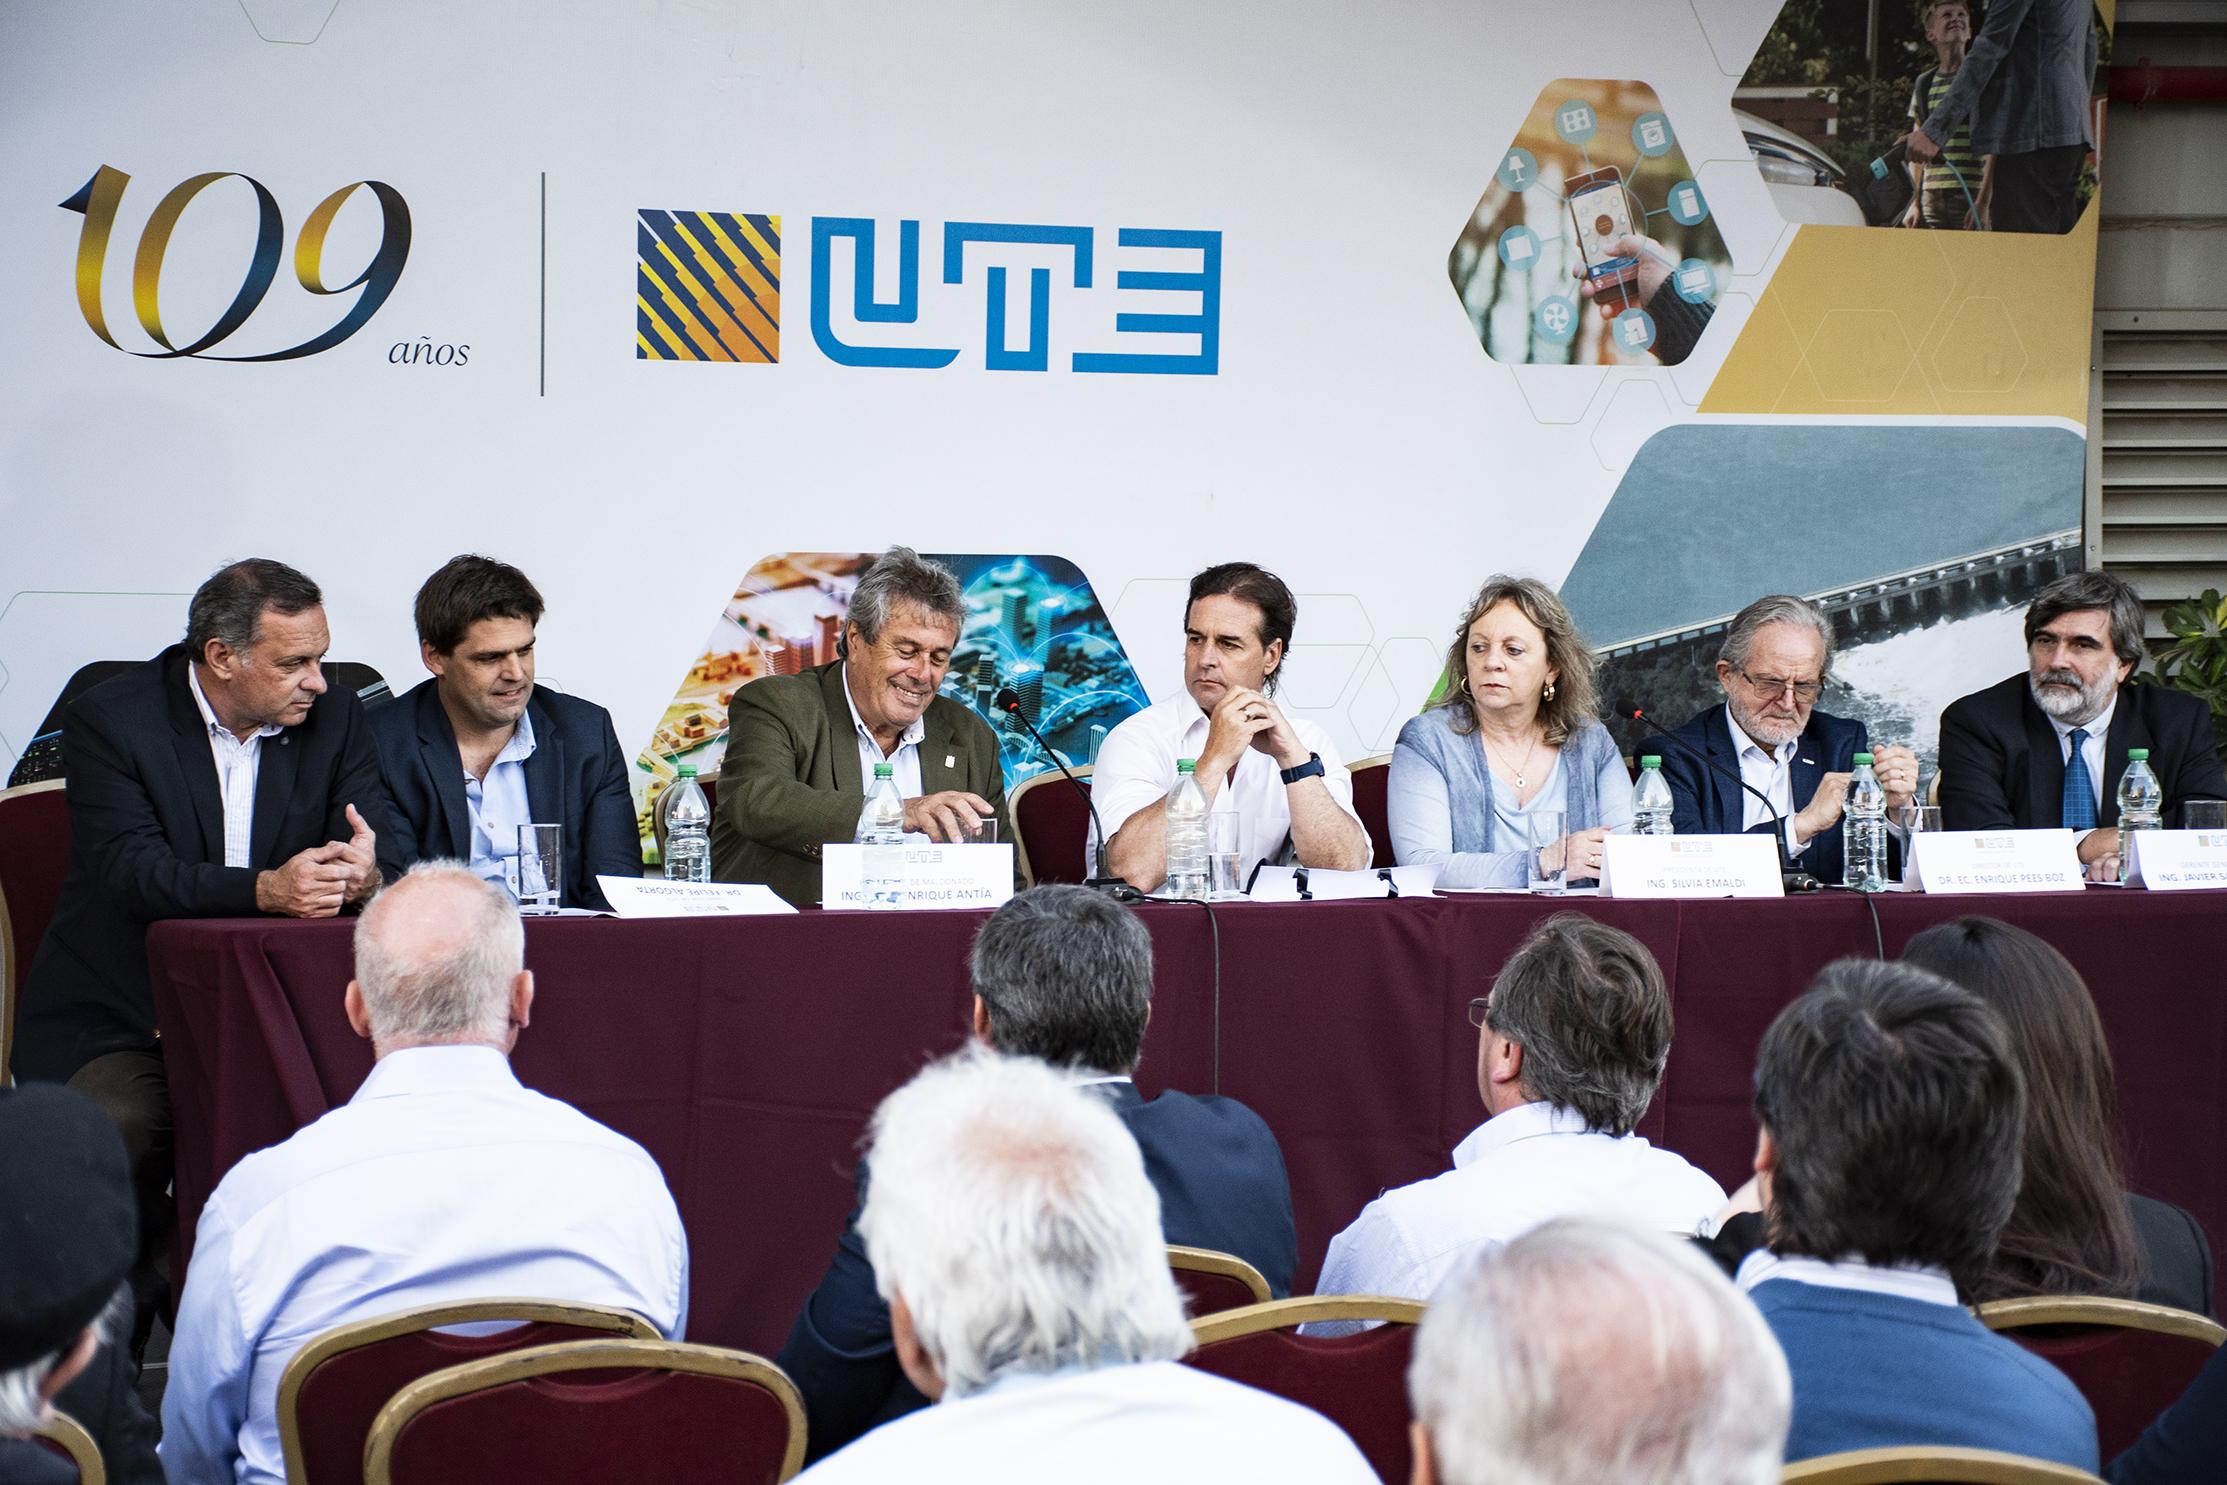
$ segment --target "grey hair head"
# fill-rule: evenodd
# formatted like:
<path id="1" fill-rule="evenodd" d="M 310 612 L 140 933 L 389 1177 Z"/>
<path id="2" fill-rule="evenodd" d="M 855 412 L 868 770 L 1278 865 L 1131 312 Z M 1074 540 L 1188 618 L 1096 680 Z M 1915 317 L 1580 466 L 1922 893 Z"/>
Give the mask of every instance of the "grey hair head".
<path id="1" fill-rule="evenodd" d="M 1594 1131 L 1620 1136 L 1632 1132 L 1647 1109 L 1665 1069 L 1672 1038 L 1672 1012 L 1664 978 L 1652 954 L 1632 935 L 1580 913 L 1563 911 L 1538 923 L 1504 966 L 1493 985 L 1486 1012 L 1486 1027 L 1523 1048 L 1521 1082 L 1529 1097 L 1577 1112 Z"/>
<path id="2" fill-rule="evenodd" d="M 2024 637 L 2030 646 L 2039 630 L 2070 612 L 2099 609 L 2107 615 L 2112 648 L 2120 661 L 2138 666 L 2144 656 L 2145 609 L 2137 592 L 2122 579 L 2102 571 L 2086 571 L 2067 574 L 2044 587 L 2029 608 L 2024 621 Z"/>
<path id="3" fill-rule="evenodd" d="M 515 905 L 503 890 L 483 880 L 458 861 L 423 860 L 375 897 L 359 919 L 353 936 L 355 976 L 371 1021 L 374 1044 L 380 1048 L 432 1044 L 501 1044 L 508 1029 L 510 988 L 523 965 L 523 925 Z"/>
<path id="4" fill-rule="evenodd" d="M 230 563 L 207 578 L 190 600 L 184 644 L 192 659 L 201 660 L 212 638 L 237 653 L 250 649 L 260 636 L 261 618 L 267 608 L 289 617 L 322 604 L 321 591 L 316 583 L 292 567 L 271 559 L 251 558 Z"/>
<path id="5" fill-rule="evenodd" d="M 895 610 L 902 605 L 910 605 L 959 628 L 967 615 L 963 589 L 955 573 L 943 564 L 924 558 L 906 546 L 892 546 L 873 562 L 861 576 L 851 598 L 846 615 L 846 629 L 855 625 L 864 644 L 875 644 Z"/>
<path id="6" fill-rule="evenodd" d="M 1137 1064 L 1149 1012 L 1153 980 L 1152 944 L 1148 932 L 1132 912 L 1101 893 L 1072 885 L 1043 885 L 1016 894 L 981 927 L 972 954 L 972 985 L 989 1010 L 989 1042 L 1002 1053 L 1035 1057 L 1053 1065 L 1127 1074 Z"/>
<path id="7" fill-rule="evenodd" d="M 1756 633 L 1770 623 L 1784 623 L 1812 630 L 1818 637 L 1823 648 L 1820 676 L 1830 672 L 1833 650 L 1833 635 L 1830 619 L 1817 604 L 1798 596 L 1779 594 L 1759 598 L 1742 609 L 1730 622 L 1717 659 L 1737 669 L 1744 667 Z"/>

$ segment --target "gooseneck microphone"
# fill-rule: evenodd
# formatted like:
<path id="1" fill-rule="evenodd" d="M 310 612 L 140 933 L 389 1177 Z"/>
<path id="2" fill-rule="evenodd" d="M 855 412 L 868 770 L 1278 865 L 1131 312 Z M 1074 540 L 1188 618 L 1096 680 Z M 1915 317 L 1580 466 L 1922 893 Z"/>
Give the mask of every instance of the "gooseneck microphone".
<path id="1" fill-rule="evenodd" d="M 1009 686 L 1000 688 L 993 700 L 995 708 L 1018 719 L 1029 735 L 1076 792 L 1090 812 L 1095 842 L 1094 857 L 1095 873 L 1084 885 L 1125 899 L 1142 895 L 1129 883 L 1108 873 L 1106 861 L 1106 841 L 1102 823 L 1089 789 L 1078 779 L 1026 715 L 1018 692 Z"/>
<path id="2" fill-rule="evenodd" d="M 1688 757 L 1737 785 L 1763 804 L 1774 824 L 1773 834 L 1781 864 L 1783 890 L 1788 893 L 1820 891 L 1825 886 L 1814 875 L 1795 867 L 1786 837 L 1784 817 L 1767 795 L 1747 782 L 1740 774 L 1664 728 L 1656 731 L 1655 736 L 1670 743 Z M 1615 708 L 1618 714 L 1653 727 L 1653 720 L 1644 708 L 1626 701 Z"/>

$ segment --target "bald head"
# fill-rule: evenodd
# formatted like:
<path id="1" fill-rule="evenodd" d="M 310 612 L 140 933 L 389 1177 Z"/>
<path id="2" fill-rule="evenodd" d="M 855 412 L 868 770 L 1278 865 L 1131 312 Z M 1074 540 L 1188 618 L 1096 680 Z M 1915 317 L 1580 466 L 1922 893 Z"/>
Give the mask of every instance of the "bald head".
<path id="1" fill-rule="evenodd" d="M 514 905 L 506 894 L 453 861 L 425 861 L 376 896 L 360 918 L 354 936 L 355 979 L 349 987 L 349 1013 L 359 1032 L 370 1037 L 380 1055 L 409 1046 L 454 1044 L 494 1046 L 507 1052 L 523 1024 L 531 996 L 531 978 L 523 969 L 523 927 Z"/>

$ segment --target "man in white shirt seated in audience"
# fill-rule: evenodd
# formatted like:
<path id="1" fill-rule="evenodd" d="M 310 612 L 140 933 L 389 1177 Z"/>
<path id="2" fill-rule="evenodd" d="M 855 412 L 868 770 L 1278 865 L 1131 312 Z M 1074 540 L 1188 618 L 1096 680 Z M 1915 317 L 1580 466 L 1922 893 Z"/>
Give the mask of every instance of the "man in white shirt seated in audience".
<path id="1" fill-rule="evenodd" d="M 1273 699 L 1295 627 L 1296 602 L 1280 578 L 1253 563 L 1235 562 L 1206 569 L 1191 581 L 1185 619 L 1184 694 L 1161 701 L 1121 722 L 1102 742 L 1091 778 L 1093 800 L 1107 837 L 1107 870 L 1144 892 L 1156 891 L 1166 879 L 1165 804 L 1176 783 L 1179 759 L 1195 759 L 1195 778 L 1211 810 L 1235 810 L 1240 818 L 1240 883 L 1264 862 L 1343 870 L 1364 870 L 1373 856 L 1368 836 L 1352 806 L 1350 773 L 1327 734 L 1312 722 L 1287 717 Z"/>
<path id="2" fill-rule="evenodd" d="M 1428 1299 L 1477 1249 L 1509 1240 L 1556 1216 L 1615 1215 L 1657 1232 L 1694 1233 L 1724 1202 L 1721 1187 L 1685 1160 L 1633 1133 L 1663 1075 L 1672 1036 L 1671 1006 L 1660 969 L 1645 947 L 1630 935 L 1578 913 L 1561 913 L 1540 922 L 1504 967 L 1487 997 L 1471 1003 L 1471 1020 L 1480 1027 L 1478 1082 L 1488 1119 L 1454 1149 L 1452 1171 L 1380 1195 L 1330 1245 L 1316 1290 L 1323 1294 L 1376 1294 Z M 1346 1322 L 1316 1322 L 1308 1333 L 1335 1334 L 1359 1328 Z"/>
<path id="3" fill-rule="evenodd" d="M 1791 1404 L 1789 1370 L 1776 1342 L 1752 1305 L 1690 1244 L 1618 1223 L 1563 1217 L 1480 1257 L 1443 1287 L 1418 1329 L 1409 1376 L 1417 1485 L 1778 1485 Z"/>
<path id="4" fill-rule="evenodd" d="M 523 926 L 509 897 L 458 862 L 423 862 L 373 900 L 355 928 L 355 976 L 344 992 L 349 1023 L 373 1043 L 377 1064 L 350 1102 L 230 1170 L 203 1211 L 175 1329 L 163 1415 L 162 1459 L 172 1481 L 280 1485 L 284 1471 L 275 1410 L 282 1369 L 302 1345 L 333 1327 L 424 1304 L 520 1295 L 632 1309 L 673 1339 L 683 1334 L 688 1289 L 687 1241 L 659 1168 L 639 1146 L 564 1104 L 520 1086 L 507 1061 L 533 1005 L 533 978 L 523 966 Z"/>
<path id="5" fill-rule="evenodd" d="M 1192 1339 L 1166 1259 L 1157 1198 L 1137 1146 L 1112 1108 L 1078 1087 L 1075 1074 L 977 1049 L 932 1065 L 882 1103 L 873 1123 L 871 1182 L 860 1224 L 905 1373 L 936 1405 L 882 1426 L 805 1472 L 800 1481 L 975 1485 L 1134 1485 L 1161 1479 L 1370 1484 L 1377 1478 L 1352 1443 L 1329 1421 L 1295 1404 L 1179 1364 Z"/>

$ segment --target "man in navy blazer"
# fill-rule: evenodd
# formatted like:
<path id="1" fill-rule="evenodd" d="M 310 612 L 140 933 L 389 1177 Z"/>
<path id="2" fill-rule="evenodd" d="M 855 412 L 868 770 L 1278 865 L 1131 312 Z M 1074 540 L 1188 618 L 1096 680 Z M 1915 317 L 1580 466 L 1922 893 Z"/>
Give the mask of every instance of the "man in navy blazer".
<path id="1" fill-rule="evenodd" d="M 2164 794 L 2167 826 L 2176 824 L 2180 807 L 2191 798 L 2227 798 L 2208 706 L 2196 696 L 2159 686 L 2128 684 L 2143 655 L 2144 612 L 2139 597 L 2124 581 L 2096 571 L 2059 578 L 2039 593 L 2024 618 L 2030 670 L 1953 702 L 1943 713 L 1940 730 L 1941 802 L 1945 829 L 2069 828 L 2079 831 L 2078 854 L 2092 879 L 2117 880 L 2119 846 L 2117 788 L 2133 748 L 2146 748 Z"/>
<path id="2" fill-rule="evenodd" d="M 1167 1242 L 1233 1253 L 1258 1268 L 1278 1297 L 1288 1295 L 1296 1268 L 1296 1235 L 1286 1171 L 1274 1136 L 1257 1114 L 1233 1099 L 1168 1091 L 1146 1100 L 1132 1081 L 1150 1011 L 1152 952 L 1149 936 L 1131 912 L 1100 894 L 1075 886 L 1047 885 L 1019 893 L 1000 908 L 979 933 L 972 956 L 975 1036 L 1002 1054 L 1033 1057 L 1073 1070 L 1085 1087 L 1107 1099 L 1135 1137 L 1160 1204 L 1162 1229 Z M 927 1399 L 905 1379 L 895 1352 L 888 1307 L 880 1297 L 857 1225 L 870 1177 L 863 1161 L 856 1176 L 858 1199 L 824 1279 L 808 1298 L 777 1361 L 803 1393 L 809 1425 L 808 1460 L 819 1459 L 882 1422 L 926 1406 Z"/>
<path id="3" fill-rule="evenodd" d="M 381 767 L 395 814 L 395 844 L 403 863 L 435 857 L 465 861 L 477 874 L 518 896 L 518 826 L 531 823 L 562 825 L 561 901 L 565 907 L 608 909 L 597 875 L 636 877 L 642 872 L 641 847 L 624 757 L 607 711 L 587 701 L 535 687 L 534 646 L 543 599 L 522 571 L 487 557 L 462 554 L 428 578 L 416 597 L 415 618 L 422 656 L 433 677 L 372 716 Z"/>
<path id="4" fill-rule="evenodd" d="M 1864 724 L 1813 709 L 1831 662 L 1831 623 L 1819 607 L 1799 597 L 1772 594 L 1748 605 L 1730 623 L 1715 670 L 1727 704 L 1704 711 L 1669 736 L 1649 736 L 1638 753 L 1659 755 L 1674 801 L 1674 829 L 1681 834 L 1767 833 L 1775 828 L 1767 810 L 1737 782 L 1743 778 L 1770 797 L 1786 822 L 1786 843 L 1792 865 L 1831 885 L 1844 879 L 1842 812 L 1856 752 L 1871 751 L 1889 811 L 1912 802 L 1918 774 L 1915 754 L 1901 745 L 1870 749 Z"/>

